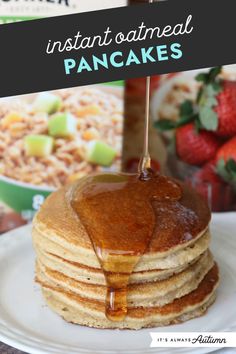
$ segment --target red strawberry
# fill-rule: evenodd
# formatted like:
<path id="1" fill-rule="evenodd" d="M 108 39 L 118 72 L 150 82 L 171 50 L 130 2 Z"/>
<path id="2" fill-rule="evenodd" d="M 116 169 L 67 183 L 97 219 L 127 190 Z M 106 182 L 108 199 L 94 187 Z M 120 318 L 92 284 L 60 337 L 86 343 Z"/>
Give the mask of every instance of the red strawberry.
<path id="1" fill-rule="evenodd" d="M 217 153 L 216 157 L 217 163 L 216 168 L 218 175 L 220 175 L 223 180 L 230 186 L 232 190 L 231 194 L 234 198 L 234 202 L 236 203 L 236 137 L 234 137 L 223 145 L 219 150 Z"/>
<path id="2" fill-rule="evenodd" d="M 231 159 L 235 160 L 236 162 L 236 135 L 235 137 L 226 142 L 225 144 L 221 146 L 221 147 L 218 151 L 216 156 L 217 160 L 218 161 L 222 159 L 226 162 Z"/>
<path id="3" fill-rule="evenodd" d="M 233 197 L 232 191 L 230 187 L 217 175 L 216 170 L 215 159 L 206 164 L 198 171 L 193 175 L 192 182 L 192 186 L 197 190 L 199 194 L 201 194 L 214 212 L 227 211 L 232 209 Z"/>
<path id="4" fill-rule="evenodd" d="M 196 76 L 196 80 L 202 83 L 197 96 L 197 108 L 195 111 L 195 120 L 196 118 L 202 129 L 213 131 L 218 135 L 224 137 L 230 137 L 236 134 L 236 81 L 221 80 L 220 75 L 223 67 L 216 67 L 211 69 L 208 73 L 202 73 Z"/>
<path id="5" fill-rule="evenodd" d="M 236 81 L 229 81 L 221 80 L 219 76 L 221 72 L 221 67 L 212 68 L 208 73 L 201 73 L 195 79 L 201 83 L 195 104 L 189 100 L 185 101 L 180 105 L 179 119 L 176 123 L 172 121 L 167 123 L 166 121 L 155 124 L 158 129 L 163 130 L 169 130 L 183 125 L 190 122 L 195 122 L 196 126 L 200 129 L 214 132 L 218 137 L 231 137 L 236 135 Z"/>
<path id="6" fill-rule="evenodd" d="M 223 81 L 221 85 L 223 90 L 218 94 L 216 98 L 218 102 L 214 109 L 217 114 L 218 118 L 218 125 L 216 133 L 220 136 L 228 137 L 236 134 L 236 82 Z"/>
<path id="7" fill-rule="evenodd" d="M 218 148 L 220 144 L 219 140 L 215 137 L 213 133 L 203 130 L 198 131 L 197 133 L 194 123 L 190 123 L 179 127 L 176 131 L 176 147 L 178 156 L 185 162 L 192 165 L 197 165 L 197 166 L 201 165 L 210 160 L 214 157 Z"/>
<path id="8" fill-rule="evenodd" d="M 216 170 L 216 163 L 215 158 L 207 163 L 200 169 L 194 174 L 194 176 L 197 180 L 198 181 L 211 183 L 213 184 L 218 183 L 222 183 L 222 179 L 217 175 Z"/>

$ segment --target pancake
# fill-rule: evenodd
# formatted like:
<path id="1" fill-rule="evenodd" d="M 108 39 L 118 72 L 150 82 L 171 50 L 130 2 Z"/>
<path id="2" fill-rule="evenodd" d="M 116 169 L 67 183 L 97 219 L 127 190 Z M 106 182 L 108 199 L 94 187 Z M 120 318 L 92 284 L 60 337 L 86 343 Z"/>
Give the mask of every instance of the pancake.
<path id="1" fill-rule="evenodd" d="M 163 228 L 158 236 L 154 234 L 149 248 L 137 265 L 133 272 L 154 269 L 163 269 L 179 267 L 185 263 L 188 263 L 205 251 L 208 246 L 209 240 L 208 224 L 210 219 L 209 209 L 199 195 L 195 194 L 196 202 L 195 200 L 190 203 L 189 189 L 185 187 L 184 191 L 185 193 L 181 203 L 181 212 L 175 213 L 164 209 L 165 215 L 159 215 L 159 223 L 165 225 L 168 223 L 168 227 Z M 33 230 L 33 237 L 36 242 L 40 243 L 39 248 L 45 249 L 50 253 L 55 254 L 64 259 L 94 268 L 99 269 L 100 265 L 88 236 L 82 224 L 77 219 L 66 197 L 67 189 L 63 189 L 54 193 L 48 198 L 35 218 Z M 197 240 L 203 236 L 205 236 L 198 246 Z M 167 221 L 166 213 L 170 214 Z M 199 218 L 203 218 L 203 221 L 199 222 Z M 186 251 L 187 246 L 191 249 Z M 181 226 L 181 233 L 178 227 Z M 188 207 L 193 209 L 183 209 Z M 197 226 L 192 225 L 197 222 Z M 171 223 L 169 219 L 172 219 Z"/>
<path id="2" fill-rule="evenodd" d="M 162 281 L 136 284 L 130 284 L 128 288 L 127 298 L 128 306 L 132 307 L 143 306 L 162 306 L 173 301 L 175 299 L 185 295 L 197 288 L 199 284 L 207 273 L 213 266 L 213 256 L 207 251 L 193 264 L 181 273 Z M 38 260 L 36 268 L 37 282 L 66 292 L 70 292 L 78 295 L 84 298 L 105 302 L 106 296 L 106 286 L 103 285 L 91 284 L 80 282 L 68 277 L 61 273 L 46 267 Z"/>
<path id="3" fill-rule="evenodd" d="M 180 298 L 175 300 L 171 303 L 161 307 L 145 307 L 129 308 L 126 318 L 123 322 L 113 322 L 108 320 L 105 316 L 105 306 L 97 301 L 85 299 L 77 295 L 67 292 L 42 284 L 44 296 L 50 308 L 62 316 L 66 321 L 91 327 L 102 328 L 138 329 L 148 327 L 155 327 L 179 323 L 199 316 L 203 315 L 211 304 L 214 302 L 216 295 L 216 289 L 219 281 L 218 268 L 215 264 L 202 281 L 197 289 L 190 293 Z"/>
<path id="4" fill-rule="evenodd" d="M 133 272 L 141 272 L 147 270 L 164 270 L 172 268 L 177 268 L 185 265 L 191 262 L 199 256 L 209 247 L 210 237 L 209 229 L 202 236 L 197 238 L 194 242 L 187 242 L 186 245 L 180 248 L 176 251 L 172 249 L 172 253 L 168 252 L 167 255 L 163 251 L 162 257 L 157 253 L 148 254 L 143 256 L 139 263 L 135 267 Z M 34 227 L 32 232 L 35 248 L 40 250 L 50 255 L 55 255 L 59 256 L 58 263 L 60 259 L 64 262 L 68 261 L 69 263 L 77 265 L 78 258 L 80 261 L 79 265 L 86 266 L 95 269 L 102 269 L 93 250 L 92 251 L 90 256 L 84 254 L 83 250 L 77 246 L 73 246 L 73 250 L 70 249 L 71 245 L 65 242 L 56 243 L 56 239 L 55 236 L 52 242 L 45 229 L 44 233 L 40 232 L 37 227 Z"/>
<path id="5" fill-rule="evenodd" d="M 209 209 L 204 200 L 189 187 L 183 185 L 183 195 L 179 204 L 180 208 L 175 210 L 162 209 L 159 212 L 158 218 L 161 229 L 158 235 L 154 233 L 152 240 L 144 257 L 164 257 L 183 248 L 194 243 L 194 241 L 205 233 L 208 227 L 211 217 Z M 39 232 L 47 236 L 50 240 L 60 244 L 66 249 L 67 245 L 72 253 L 75 246 L 83 252 L 84 257 L 94 258 L 94 267 L 98 267 L 98 262 L 94 256 L 94 251 L 92 247 L 90 239 L 83 226 L 78 220 L 69 203 L 66 192 L 70 191 L 70 186 L 59 190 L 51 194 L 47 199 L 34 219 L 34 225 Z"/>
<path id="6" fill-rule="evenodd" d="M 76 262 L 72 262 L 54 254 L 48 252 L 42 248 L 42 245 L 37 243 L 37 237 L 34 233 L 34 242 L 36 250 L 38 260 L 48 268 L 62 273 L 67 276 L 86 283 L 92 283 L 100 285 L 106 285 L 106 284 L 103 272 L 99 264 L 99 269 L 86 266 Z M 190 256 L 193 249 L 192 247 L 187 251 L 191 252 L 185 258 L 185 262 L 182 264 L 172 268 L 160 269 L 155 269 L 143 271 L 138 271 L 134 270 L 130 277 L 130 284 L 136 283 L 147 282 L 165 279 L 184 270 L 193 263 L 207 250 L 209 243 L 209 239 L 208 235 L 202 239 L 198 241 L 198 244 L 194 245 L 194 250 L 199 249 L 200 252 L 194 253 L 195 257 Z M 200 253 L 200 256 L 197 255 Z"/>
<path id="7" fill-rule="evenodd" d="M 205 312 L 214 301 L 219 280 L 218 269 L 209 250 L 210 238 L 209 224 L 210 220 L 210 211 L 202 198 L 188 186 L 181 185 L 182 191 L 181 199 L 166 203 L 156 202 L 156 219 L 159 223 L 153 233 L 151 241 L 130 274 L 127 273 L 129 279 L 127 287 L 127 314 L 124 319 L 116 322 L 106 317 L 107 279 L 89 236 L 82 222 L 71 206 L 69 197 L 73 186 L 69 186 L 51 194 L 34 218 L 32 235 L 37 258 L 36 265 L 36 281 L 41 285 L 43 295 L 49 307 L 59 314 L 67 321 L 78 324 L 99 328 L 121 328 L 139 329 L 143 327 L 161 326 L 184 321 L 199 316 Z M 112 256 L 114 264 L 110 274 L 113 280 L 119 275 L 116 271 L 116 264 L 123 262 L 120 275 L 126 276 L 126 268 L 130 266 L 132 258 L 129 254 L 122 255 L 118 253 Z M 106 226 L 106 230 L 113 227 L 112 223 Z"/>

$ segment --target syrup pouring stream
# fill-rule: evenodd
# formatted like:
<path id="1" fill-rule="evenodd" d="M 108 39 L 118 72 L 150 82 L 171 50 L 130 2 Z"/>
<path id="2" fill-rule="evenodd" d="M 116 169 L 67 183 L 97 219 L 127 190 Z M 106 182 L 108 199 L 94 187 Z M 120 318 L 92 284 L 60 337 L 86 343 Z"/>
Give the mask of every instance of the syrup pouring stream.
<path id="1" fill-rule="evenodd" d="M 157 224 L 155 209 L 155 203 L 172 203 L 179 200 L 181 196 L 181 188 L 175 183 L 166 177 L 154 173 L 151 169 L 151 161 L 149 153 L 149 112 L 150 90 L 150 77 L 146 78 L 146 103 L 143 156 L 140 161 L 138 174 L 110 173 L 99 174 L 85 178 L 77 182 L 72 188 L 69 195 L 71 206 L 83 225 L 90 239 L 105 277 L 107 290 L 104 312 L 109 320 L 115 322 L 124 321 L 128 312 L 127 295 L 130 276 L 141 257 L 146 251 L 150 243 Z"/>

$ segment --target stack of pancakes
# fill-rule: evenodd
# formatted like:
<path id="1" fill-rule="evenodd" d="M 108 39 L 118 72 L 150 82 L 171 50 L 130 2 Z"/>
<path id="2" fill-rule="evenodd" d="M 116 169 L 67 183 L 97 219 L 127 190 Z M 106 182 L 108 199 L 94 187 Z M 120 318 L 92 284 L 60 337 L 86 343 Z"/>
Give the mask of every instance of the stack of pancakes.
<path id="1" fill-rule="evenodd" d="M 189 187 L 184 186 L 182 197 L 177 210 L 163 213 L 159 211 L 158 220 L 160 225 L 158 236 L 154 234 L 150 245 L 136 266 L 130 278 L 127 298 L 128 312 L 126 318 L 121 322 L 114 322 L 108 319 L 105 314 L 106 284 L 104 275 L 88 235 L 80 221 L 73 211 L 66 196 L 66 187 L 52 194 L 46 201 L 34 219 L 33 228 L 33 241 L 37 256 L 36 269 L 36 281 L 41 284 L 43 294 L 49 307 L 63 317 L 66 321 L 97 328 L 120 328 L 139 329 L 143 327 L 152 327 L 178 323 L 202 315 L 214 301 L 219 278 L 218 269 L 209 250 L 210 235 L 209 231 L 210 213 L 204 201 Z"/>

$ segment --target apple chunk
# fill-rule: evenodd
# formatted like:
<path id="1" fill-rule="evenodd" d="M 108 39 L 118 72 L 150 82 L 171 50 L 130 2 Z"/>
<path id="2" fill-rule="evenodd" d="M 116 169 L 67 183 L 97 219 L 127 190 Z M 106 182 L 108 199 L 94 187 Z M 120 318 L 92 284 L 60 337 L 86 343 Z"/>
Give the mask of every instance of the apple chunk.
<path id="1" fill-rule="evenodd" d="M 50 114 L 52 114 L 56 112 L 60 109 L 62 102 L 60 97 L 48 92 L 43 92 L 38 95 L 33 104 L 33 107 L 35 111 L 40 112 L 44 112 Z"/>
<path id="2" fill-rule="evenodd" d="M 24 148 L 27 156 L 41 157 L 45 157 L 51 154 L 53 150 L 54 141 L 51 137 L 44 135 L 29 135 L 24 138 Z"/>
<path id="3" fill-rule="evenodd" d="M 49 121 L 48 128 L 50 137 L 51 136 L 56 137 L 60 137 L 64 138 L 72 136 L 76 134 L 76 120 L 72 114 L 68 113 L 56 113 Z"/>
<path id="4" fill-rule="evenodd" d="M 87 161 L 91 163 L 107 167 L 111 165 L 116 155 L 116 151 L 106 143 L 99 141 L 92 141 L 88 144 L 87 155 Z"/>

